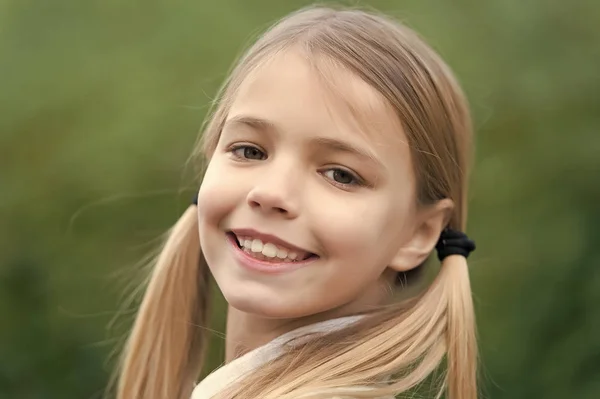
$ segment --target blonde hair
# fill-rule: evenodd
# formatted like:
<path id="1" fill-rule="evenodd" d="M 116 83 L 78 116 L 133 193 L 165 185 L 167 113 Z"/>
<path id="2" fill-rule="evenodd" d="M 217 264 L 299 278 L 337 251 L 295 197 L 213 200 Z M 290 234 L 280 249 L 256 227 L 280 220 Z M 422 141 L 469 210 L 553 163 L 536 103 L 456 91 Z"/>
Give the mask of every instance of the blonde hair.
<path id="1" fill-rule="evenodd" d="M 193 154 L 210 158 L 238 88 L 247 76 L 277 54 L 292 47 L 300 49 L 318 66 L 318 59 L 332 61 L 355 74 L 379 92 L 395 110 L 407 136 L 418 182 L 418 202 L 429 205 L 445 197 L 456 204 L 448 226 L 464 231 L 466 219 L 467 170 L 469 166 L 472 130 L 467 102 L 450 69 L 412 30 L 382 15 L 358 10 L 311 7 L 289 15 L 269 29 L 240 59 L 222 88 L 204 130 L 201 143 Z M 288 348 L 284 354 L 217 396 L 224 398 L 328 398 L 332 396 L 373 397 L 405 393 L 422 383 L 446 361 L 437 386 L 437 398 L 445 393 L 449 399 L 473 399 L 477 397 L 476 375 L 477 351 L 473 306 L 466 258 L 450 255 L 444 261 L 434 281 L 417 297 L 372 311 L 359 323 Z M 209 296 L 207 264 L 200 252 L 196 208 L 191 206 L 172 229 L 157 260 L 123 355 L 118 388 L 118 399 L 188 399 L 203 365 Z"/>

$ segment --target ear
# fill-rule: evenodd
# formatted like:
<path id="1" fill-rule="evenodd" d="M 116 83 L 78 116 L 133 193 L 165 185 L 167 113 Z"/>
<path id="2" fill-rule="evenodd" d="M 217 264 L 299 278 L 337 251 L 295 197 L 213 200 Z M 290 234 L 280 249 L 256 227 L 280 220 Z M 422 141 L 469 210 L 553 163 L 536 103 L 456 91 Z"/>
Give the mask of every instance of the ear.
<path id="1" fill-rule="evenodd" d="M 419 210 L 413 230 L 390 263 L 389 267 L 398 272 L 405 272 L 414 268 L 420 265 L 426 260 L 438 241 L 442 230 L 445 228 L 449 221 L 454 207 L 453 201 L 449 199 L 443 199 L 433 205 L 425 207 Z"/>

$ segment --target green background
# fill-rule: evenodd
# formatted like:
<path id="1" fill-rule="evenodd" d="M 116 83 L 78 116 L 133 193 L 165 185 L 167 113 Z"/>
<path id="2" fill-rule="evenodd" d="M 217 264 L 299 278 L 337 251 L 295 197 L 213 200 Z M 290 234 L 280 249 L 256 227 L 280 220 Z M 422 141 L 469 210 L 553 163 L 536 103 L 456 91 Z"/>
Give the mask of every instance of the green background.
<path id="1" fill-rule="evenodd" d="M 137 283 L 136 265 L 187 206 L 197 181 L 186 162 L 210 101 L 234 59 L 258 30 L 309 1 L 234 1 L 0 0 L 0 398 L 100 398 L 114 360 L 110 355 L 125 330 L 131 310 L 109 329 L 129 286 Z M 477 154 L 470 197 L 470 233 L 480 246 L 470 262 L 482 352 L 483 390 L 486 398 L 600 398 L 600 94 L 600 2 L 491 0 L 429 1 L 358 1 L 399 17 L 420 32 L 454 68 L 471 100 L 477 132 Z"/>

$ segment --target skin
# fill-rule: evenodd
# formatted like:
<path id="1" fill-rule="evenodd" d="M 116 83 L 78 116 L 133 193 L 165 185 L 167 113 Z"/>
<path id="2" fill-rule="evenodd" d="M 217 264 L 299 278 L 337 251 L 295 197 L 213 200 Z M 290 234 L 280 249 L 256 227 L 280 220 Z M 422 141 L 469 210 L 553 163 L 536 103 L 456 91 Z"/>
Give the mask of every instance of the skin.
<path id="1" fill-rule="evenodd" d="M 337 68 L 331 78 L 336 90 L 332 90 L 300 52 L 291 50 L 277 56 L 243 82 L 234 100 L 216 149 L 211 158 L 198 198 L 199 231 L 204 255 L 215 279 L 229 305 L 227 325 L 226 361 L 253 349 L 288 331 L 319 321 L 365 311 L 389 300 L 389 292 L 397 272 L 411 269 L 423 262 L 432 250 L 452 208 L 449 199 L 427 207 L 417 206 L 415 176 L 408 146 L 401 124 L 388 104 L 376 90 L 346 70 Z M 282 274 L 266 274 L 242 268 L 234 258 L 232 246 L 226 241 L 226 232 L 238 228 L 250 228 L 273 235 L 317 255 L 317 259 L 303 267 Z M 365 127 L 364 120 L 376 121 L 370 129 Z M 357 151 L 348 151 L 341 147 L 351 147 Z"/>

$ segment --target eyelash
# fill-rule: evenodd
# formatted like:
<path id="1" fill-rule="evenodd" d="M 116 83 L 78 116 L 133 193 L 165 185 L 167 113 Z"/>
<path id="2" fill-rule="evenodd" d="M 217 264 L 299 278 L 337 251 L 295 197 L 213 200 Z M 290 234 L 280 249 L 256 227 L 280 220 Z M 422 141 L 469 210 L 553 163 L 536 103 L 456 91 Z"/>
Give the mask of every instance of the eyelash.
<path id="1" fill-rule="evenodd" d="M 346 190 L 366 186 L 366 182 L 356 174 L 346 169 L 337 167 L 339 168 L 331 168 L 324 170 L 321 174 L 326 178 L 334 185 L 338 187 Z M 347 174 L 351 177 L 352 181 L 351 183 L 342 183 L 335 180 L 333 176 L 329 178 L 326 174 L 329 172 L 341 172 Z"/>
<path id="2" fill-rule="evenodd" d="M 246 144 L 237 144 L 232 146 L 226 151 L 229 153 L 235 158 L 241 161 L 246 161 L 244 162 L 251 161 L 262 160 L 266 159 L 266 155 L 264 151 L 258 147 L 254 145 Z M 245 151 L 249 149 L 258 151 L 265 157 L 262 159 L 257 159 L 249 158 L 245 156 Z M 240 150 L 244 150 L 241 155 L 235 153 Z"/>
<path id="3" fill-rule="evenodd" d="M 367 186 L 366 182 L 354 172 L 343 168 L 329 168 L 319 172 L 335 186 L 346 190 L 354 188 Z M 226 151 L 229 153 L 236 159 L 243 162 L 262 160 L 266 159 L 267 156 L 263 150 L 257 146 L 248 144 L 237 144 L 232 146 Z M 352 181 L 351 183 L 342 183 L 334 180 L 334 177 L 328 177 L 326 172 L 341 172 L 347 174 L 351 177 Z M 263 155 L 262 159 L 249 158 L 245 156 L 245 150 L 255 150 L 259 152 Z M 244 150 L 242 155 L 236 154 L 240 150 Z"/>

